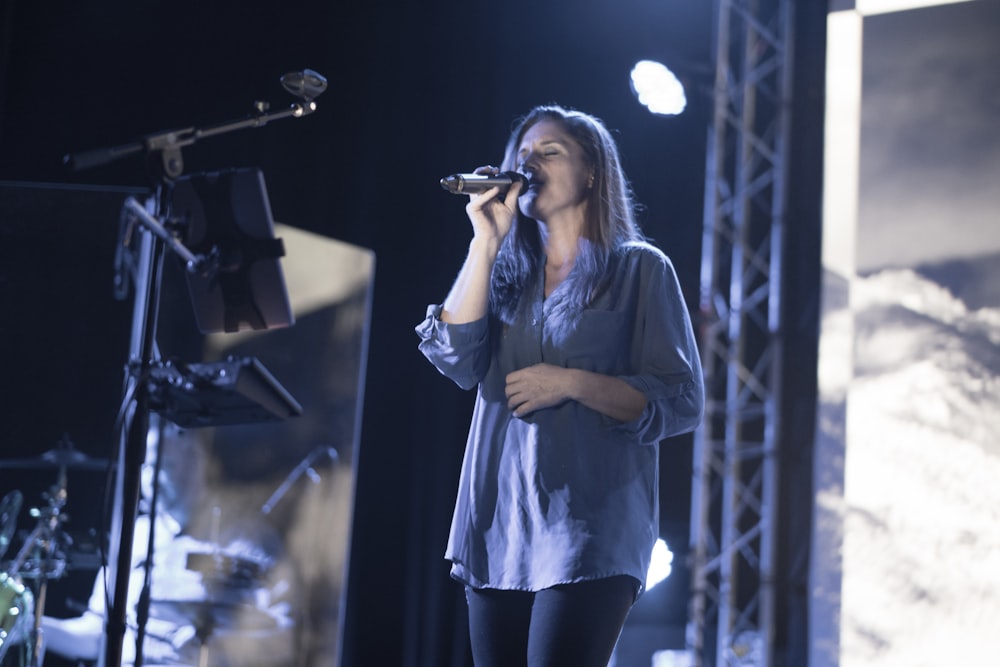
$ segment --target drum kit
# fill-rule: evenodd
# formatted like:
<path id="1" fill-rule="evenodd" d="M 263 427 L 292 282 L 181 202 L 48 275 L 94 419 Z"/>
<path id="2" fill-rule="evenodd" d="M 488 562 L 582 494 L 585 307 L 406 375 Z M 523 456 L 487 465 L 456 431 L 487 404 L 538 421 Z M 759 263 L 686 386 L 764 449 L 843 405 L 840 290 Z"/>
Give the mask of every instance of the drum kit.
<path id="1" fill-rule="evenodd" d="M 36 458 L 0 460 L 0 469 L 56 470 L 57 481 L 43 496 L 44 503 L 28 512 L 37 522 L 12 558 L 0 561 L 0 663 L 10 665 L 11 648 L 18 647 L 15 667 L 41 667 L 44 654 L 42 623 L 48 583 L 62 578 L 68 570 L 80 566 L 72 548 L 73 540 L 63 526 L 68 518 L 64 511 L 68 500 L 67 479 L 69 471 L 111 471 L 107 461 L 90 457 L 76 450 L 66 438 L 53 449 Z M 292 625 L 288 619 L 255 606 L 255 591 L 259 590 L 267 566 L 251 558 L 226 554 L 219 548 L 187 554 L 186 569 L 200 577 L 205 595 L 192 598 L 151 600 L 148 607 L 149 617 L 193 628 L 196 655 L 170 662 L 145 661 L 149 664 L 166 664 L 183 667 L 189 663 L 207 667 L 210 642 L 216 632 L 248 630 L 255 632 L 286 629 Z M 24 495 L 18 490 L 7 492 L 0 503 L 0 559 L 4 558 L 14 539 Z M 93 562 L 93 557 L 83 553 L 81 561 Z"/>
<path id="2" fill-rule="evenodd" d="M 69 468 L 90 469 L 104 469 L 107 465 L 75 450 L 68 440 L 64 438 L 57 448 L 45 452 L 38 459 L 19 459 L 0 461 L 0 468 L 21 469 L 57 469 L 57 482 L 43 496 L 46 505 L 30 509 L 30 515 L 37 520 L 35 527 L 28 535 L 13 559 L 3 563 L 0 572 L 2 627 L 0 634 L 0 660 L 4 657 L 11 646 L 20 643 L 25 646 L 24 654 L 28 664 L 37 663 L 42 652 L 38 628 L 44 608 L 47 583 L 62 577 L 66 571 L 67 559 L 64 549 L 68 538 L 61 528 L 67 516 L 63 512 L 67 497 L 67 472 Z M 0 504 L 0 558 L 6 554 L 16 530 L 17 520 L 23 501 L 22 492 L 15 490 L 7 493 Z M 34 587 L 26 585 L 24 581 L 34 581 Z"/>

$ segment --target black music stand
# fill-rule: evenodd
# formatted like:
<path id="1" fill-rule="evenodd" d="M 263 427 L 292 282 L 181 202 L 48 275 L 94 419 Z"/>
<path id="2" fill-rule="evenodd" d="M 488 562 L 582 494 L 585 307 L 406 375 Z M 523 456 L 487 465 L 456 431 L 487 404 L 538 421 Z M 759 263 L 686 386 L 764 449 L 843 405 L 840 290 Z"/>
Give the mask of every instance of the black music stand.
<path id="1" fill-rule="evenodd" d="M 168 195 L 169 225 L 177 229 L 192 257 L 184 274 L 199 331 L 206 334 L 281 328 L 295 324 L 279 259 L 285 254 L 282 240 L 274 237 L 274 225 L 263 175 L 256 167 L 187 175 L 171 183 Z M 150 408 L 181 427 L 213 426 L 278 420 L 300 415 L 303 409 L 257 359 L 230 357 L 223 361 L 203 363 L 156 362 L 149 375 Z"/>
<path id="2" fill-rule="evenodd" d="M 198 325 L 202 333 L 234 332 L 243 329 L 268 329 L 291 326 L 294 322 L 279 261 L 284 252 L 282 241 L 274 237 L 274 225 L 263 175 L 257 168 L 243 168 L 181 177 L 173 182 L 169 196 L 170 219 L 183 229 L 185 244 L 193 254 L 206 258 L 200 270 L 184 272 Z"/>

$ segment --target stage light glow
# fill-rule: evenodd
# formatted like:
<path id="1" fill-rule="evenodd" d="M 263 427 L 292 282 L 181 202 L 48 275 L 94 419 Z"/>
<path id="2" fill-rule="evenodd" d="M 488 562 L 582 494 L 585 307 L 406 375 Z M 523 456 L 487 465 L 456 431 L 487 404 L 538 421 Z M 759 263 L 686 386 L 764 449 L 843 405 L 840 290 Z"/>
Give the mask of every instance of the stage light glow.
<path id="1" fill-rule="evenodd" d="M 673 554 L 663 539 L 658 539 L 654 545 L 650 567 L 647 573 L 646 586 L 647 591 L 651 589 L 656 585 L 664 580 L 670 575 L 672 568 Z"/>
<path id="2" fill-rule="evenodd" d="M 669 115 L 678 115 L 686 108 L 686 97 L 683 85 L 673 73 L 664 65 L 658 62 L 649 60 L 641 60 L 636 63 L 631 72 L 631 87 L 638 100 L 654 114 Z"/>
<path id="3" fill-rule="evenodd" d="M 855 7 L 856 11 L 863 15 L 870 15 L 907 10 L 968 1 L 969 0 L 857 0 Z"/>

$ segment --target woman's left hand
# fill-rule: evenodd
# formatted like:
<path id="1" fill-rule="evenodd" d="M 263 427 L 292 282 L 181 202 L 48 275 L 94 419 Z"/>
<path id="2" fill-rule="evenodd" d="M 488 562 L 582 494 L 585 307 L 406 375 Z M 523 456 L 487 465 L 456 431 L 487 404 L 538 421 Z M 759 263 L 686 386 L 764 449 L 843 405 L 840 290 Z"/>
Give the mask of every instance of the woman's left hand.
<path id="1" fill-rule="evenodd" d="M 567 368 L 541 363 L 512 372 L 506 376 L 506 394 L 508 407 L 516 417 L 521 418 L 535 411 L 556 406 L 569 400 L 575 401 L 606 416 L 624 423 L 632 421 L 640 417 L 647 403 L 645 395 L 620 378 L 578 369 Z"/>
<path id="2" fill-rule="evenodd" d="M 568 384 L 571 374 L 569 369 L 547 364 L 541 363 L 512 372 L 506 376 L 506 396 L 508 400 L 508 407 L 516 417 L 521 418 L 537 410 L 555 406 L 565 401 L 569 397 Z"/>

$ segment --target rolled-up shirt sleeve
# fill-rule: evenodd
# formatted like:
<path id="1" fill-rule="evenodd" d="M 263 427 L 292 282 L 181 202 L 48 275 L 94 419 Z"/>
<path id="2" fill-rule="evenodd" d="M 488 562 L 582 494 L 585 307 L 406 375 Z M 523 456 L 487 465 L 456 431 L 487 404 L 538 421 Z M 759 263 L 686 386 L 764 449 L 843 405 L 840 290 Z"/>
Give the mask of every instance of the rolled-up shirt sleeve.
<path id="1" fill-rule="evenodd" d="M 647 406 L 635 421 L 619 424 L 617 428 L 633 433 L 641 444 L 654 445 L 666 438 L 694 430 L 701 423 L 704 406 L 704 381 L 700 358 L 691 322 L 673 266 L 664 255 L 659 263 L 646 262 L 641 279 L 646 297 L 645 306 L 637 311 L 632 350 L 634 367 L 639 369 L 638 373 L 619 377 L 647 397 Z"/>
<path id="2" fill-rule="evenodd" d="M 425 318 L 415 329 L 420 341 L 418 346 L 421 352 L 440 373 L 453 381 L 460 387 L 467 390 L 476 387 L 488 370 L 490 362 L 488 318 L 461 324 L 446 323 L 441 320 L 442 304 L 433 304 L 428 306 Z"/>

